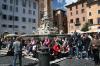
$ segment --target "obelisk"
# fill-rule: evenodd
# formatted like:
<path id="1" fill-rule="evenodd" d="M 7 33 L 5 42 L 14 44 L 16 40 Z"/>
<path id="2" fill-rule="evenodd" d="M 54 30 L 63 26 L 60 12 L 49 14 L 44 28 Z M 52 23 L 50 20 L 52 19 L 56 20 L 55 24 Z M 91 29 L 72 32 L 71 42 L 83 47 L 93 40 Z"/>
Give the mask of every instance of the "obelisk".
<path id="1" fill-rule="evenodd" d="M 51 0 L 44 0 L 44 2 L 43 7 L 44 5 L 43 12 L 43 18 L 42 16 L 40 27 L 38 29 L 38 33 L 43 35 L 44 34 L 50 34 L 51 30 L 52 27 L 53 29 L 53 22 L 50 20 L 52 20 L 52 16 L 51 13 L 52 15 L 51 9 L 52 11 L 51 6 Z"/>
<path id="2" fill-rule="evenodd" d="M 51 16 L 52 18 L 51 13 L 51 0 L 44 0 L 44 17 L 47 17 L 49 20 Z"/>

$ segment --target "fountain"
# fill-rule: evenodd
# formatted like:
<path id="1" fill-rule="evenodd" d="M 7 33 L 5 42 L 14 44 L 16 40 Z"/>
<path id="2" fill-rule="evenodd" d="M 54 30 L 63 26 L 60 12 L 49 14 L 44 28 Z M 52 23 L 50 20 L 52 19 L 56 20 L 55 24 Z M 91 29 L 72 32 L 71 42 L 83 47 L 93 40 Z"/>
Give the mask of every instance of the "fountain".
<path id="1" fill-rule="evenodd" d="M 57 28 L 53 26 L 53 20 L 52 22 L 53 16 L 52 18 L 52 14 L 51 10 L 52 12 L 51 7 L 51 0 L 44 0 L 44 9 L 43 7 L 44 11 L 44 14 L 41 20 L 41 23 L 38 29 L 39 30 L 37 30 L 39 35 L 45 35 L 52 34 L 56 33 L 58 29 Z"/>

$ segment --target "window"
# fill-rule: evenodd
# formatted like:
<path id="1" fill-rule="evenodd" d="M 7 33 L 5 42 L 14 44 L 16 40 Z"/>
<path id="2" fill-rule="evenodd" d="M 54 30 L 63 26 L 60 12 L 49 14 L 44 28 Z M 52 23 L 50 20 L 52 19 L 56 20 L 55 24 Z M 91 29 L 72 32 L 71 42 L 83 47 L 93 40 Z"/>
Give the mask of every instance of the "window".
<path id="1" fill-rule="evenodd" d="M 83 13 L 86 11 L 83 9 L 80 11 Z"/>
<path id="2" fill-rule="evenodd" d="M 80 26 L 81 24 L 78 17 L 77 19 L 76 17 L 76 21 L 75 26 Z"/>
<path id="3" fill-rule="evenodd" d="M 35 11 L 33 11 L 33 15 L 35 15 Z"/>
<path id="4" fill-rule="evenodd" d="M 79 24 L 79 18 L 76 18 L 76 24 Z"/>
<path id="5" fill-rule="evenodd" d="M 98 24 L 100 24 L 100 17 L 96 20 L 98 20 Z"/>
<path id="6" fill-rule="evenodd" d="M 22 17 L 22 21 L 25 22 L 26 22 L 26 18 L 24 17 Z"/>
<path id="7" fill-rule="evenodd" d="M 16 0 L 15 4 L 16 3 L 17 6 L 19 1 L 20 0 Z"/>
<path id="8" fill-rule="evenodd" d="M 70 23 L 73 23 L 73 19 L 72 20 L 71 18 Z"/>
<path id="9" fill-rule="evenodd" d="M 31 22 L 31 18 L 30 19 L 29 17 L 28 22 Z"/>
<path id="10" fill-rule="evenodd" d="M 72 7 L 70 7 L 70 11 L 72 11 Z"/>
<path id="11" fill-rule="evenodd" d="M 11 20 L 13 20 L 13 16 L 9 15 L 8 19 Z"/>
<path id="12" fill-rule="evenodd" d="M 18 35 L 18 32 L 16 32 L 14 33 Z"/>
<path id="13" fill-rule="evenodd" d="M 88 22 L 91 24 L 89 25 L 93 25 L 93 19 L 88 19 Z"/>
<path id="14" fill-rule="evenodd" d="M 13 25 L 8 25 L 9 28 L 13 28 Z"/>
<path id="15" fill-rule="evenodd" d="M 76 5 L 76 9 L 78 9 L 78 5 Z"/>
<path id="16" fill-rule="evenodd" d="M 83 21 L 85 21 L 85 17 L 83 17 Z"/>
<path id="17" fill-rule="evenodd" d="M 18 25 L 14 25 L 14 28 L 18 28 Z"/>
<path id="18" fill-rule="evenodd" d="M 31 1 L 29 0 L 29 7 L 31 7 Z"/>
<path id="19" fill-rule="evenodd" d="M 37 3 L 33 2 L 33 8 L 36 9 L 36 4 Z"/>
<path id="20" fill-rule="evenodd" d="M 2 1 L 6 3 L 7 1 L 8 0 L 4 0 Z"/>
<path id="21" fill-rule="evenodd" d="M 27 28 L 25 27 L 27 26 L 22 26 L 23 29 Z"/>
<path id="22" fill-rule="evenodd" d="M 76 14 L 78 14 L 78 11 L 76 11 Z"/>
<path id="23" fill-rule="evenodd" d="M 98 14 L 100 14 L 100 10 L 98 10 Z"/>
<path id="24" fill-rule="evenodd" d="M 16 7 L 16 12 L 18 12 L 18 7 Z"/>
<path id="25" fill-rule="evenodd" d="M 6 19 L 5 20 L 7 19 L 7 15 L 2 15 L 2 19 Z"/>
<path id="26" fill-rule="evenodd" d="M 31 14 L 32 14 L 32 10 L 29 10 L 28 13 Z"/>
<path id="27" fill-rule="evenodd" d="M 22 0 L 22 6 L 25 7 L 26 7 L 26 0 Z"/>
<path id="28" fill-rule="evenodd" d="M 32 29 L 37 29 L 34 27 L 32 27 Z"/>
<path id="29" fill-rule="evenodd" d="M 72 17 L 72 12 L 70 13 L 71 15 Z"/>
<path id="30" fill-rule="evenodd" d="M 91 6 L 87 6 L 90 8 L 91 8 Z"/>
<path id="31" fill-rule="evenodd" d="M 7 27 L 7 25 L 5 24 L 0 25 L 3 27 Z"/>
<path id="32" fill-rule="evenodd" d="M 10 0 L 10 4 L 13 4 L 13 0 Z"/>
<path id="33" fill-rule="evenodd" d="M 23 7 L 23 12 L 25 15 L 25 9 Z"/>
<path id="34" fill-rule="evenodd" d="M 18 21 L 19 20 L 18 16 L 15 16 L 15 21 Z"/>
<path id="35" fill-rule="evenodd" d="M 82 3 L 82 7 L 84 7 L 84 3 Z"/>
<path id="36" fill-rule="evenodd" d="M 11 5 L 10 7 L 10 11 L 13 11 L 13 7 Z"/>
<path id="37" fill-rule="evenodd" d="M 2 4 L 2 9 L 7 10 L 7 5 L 6 4 Z"/>
<path id="38" fill-rule="evenodd" d="M 90 17 L 92 15 L 90 11 L 89 14 Z"/>
<path id="39" fill-rule="evenodd" d="M 36 19 L 33 19 L 33 23 L 36 23 Z"/>

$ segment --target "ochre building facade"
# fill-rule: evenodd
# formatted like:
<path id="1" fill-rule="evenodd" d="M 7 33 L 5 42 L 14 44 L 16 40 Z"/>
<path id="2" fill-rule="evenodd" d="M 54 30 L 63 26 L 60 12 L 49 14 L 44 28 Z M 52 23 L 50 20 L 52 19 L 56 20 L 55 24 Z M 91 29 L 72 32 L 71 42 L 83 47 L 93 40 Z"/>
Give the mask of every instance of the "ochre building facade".
<path id="1" fill-rule="evenodd" d="M 65 7 L 67 7 L 67 14 L 68 28 L 68 33 L 73 32 L 75 32 L 77 30 L 81 30 L 85 23 L 89 23 L 91 27 L 92 24 L 92 26 L 95 25 L 100 24 L 100 0 L 79 0 L 75 3 L 73 3 Z"/>

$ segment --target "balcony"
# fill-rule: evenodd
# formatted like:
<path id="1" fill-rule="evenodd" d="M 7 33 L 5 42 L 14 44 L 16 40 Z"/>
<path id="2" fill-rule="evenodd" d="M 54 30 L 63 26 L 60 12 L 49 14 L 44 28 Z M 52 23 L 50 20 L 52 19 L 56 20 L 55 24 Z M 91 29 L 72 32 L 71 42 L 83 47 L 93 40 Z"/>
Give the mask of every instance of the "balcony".
<path id="1" fill-rule="evenodd" d="M 74 26 L 80 26 L 82 24 L 79 22 L 74 24 L 76 25 Z"/>

